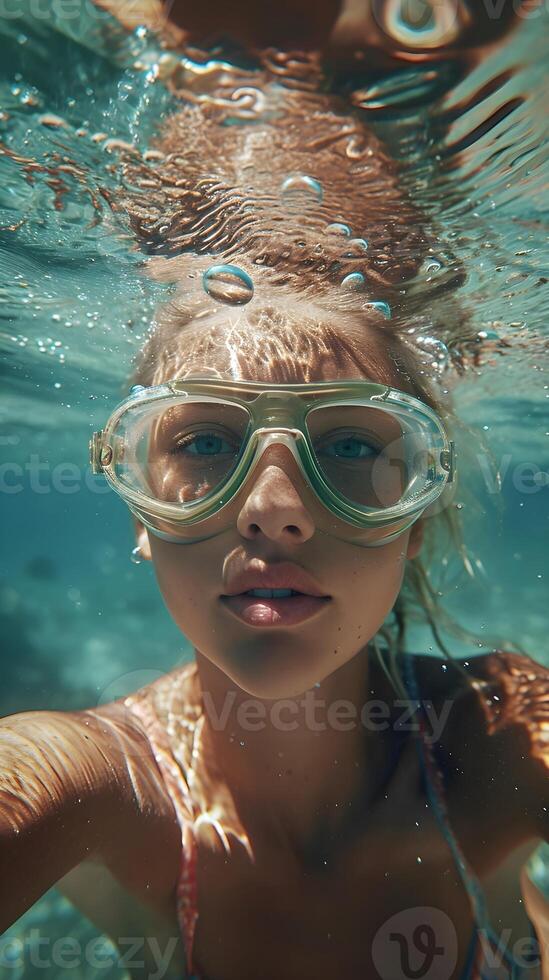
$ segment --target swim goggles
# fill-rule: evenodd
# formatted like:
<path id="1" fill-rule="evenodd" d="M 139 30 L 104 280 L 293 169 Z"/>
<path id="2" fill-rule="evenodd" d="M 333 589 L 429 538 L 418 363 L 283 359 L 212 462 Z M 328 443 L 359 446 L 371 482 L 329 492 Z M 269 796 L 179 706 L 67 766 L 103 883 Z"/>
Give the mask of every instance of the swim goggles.
<path id="1" fill-rule="evenodd" d="M 157 536 L 171 542 L 190 543 L 211 537 L 235 525 L 237 510 L 231 507 L 243 493 L 265 451 L 276 444 L 287 448 L 304 479 L 301 489 L 303 501 L 321 502 L 319 527 L 335 536 L 372 547 L 383 545 L 408 529 L 455 478 L 455 451 L 439 416 L 419 399 L 386 385 L 359 380 L 296 384 L 274 384 L 194 377 L 150 387 L 135 386 L 128 397 L 113 411 L 103 431 L 95 432 L 89 446 L 93 473 L 102 473 L 138 519 Z"/>

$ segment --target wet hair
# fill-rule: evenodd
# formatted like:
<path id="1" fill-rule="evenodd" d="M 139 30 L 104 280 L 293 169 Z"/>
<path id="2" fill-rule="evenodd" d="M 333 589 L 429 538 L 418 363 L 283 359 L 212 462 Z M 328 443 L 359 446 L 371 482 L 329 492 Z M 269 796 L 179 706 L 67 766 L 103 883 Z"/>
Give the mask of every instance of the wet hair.
<path id="1" fill-rule="evenodd" d="M 214 79 L 207 96 L 198 101 L 184 76 L 173 75 L 171 87 L 182 109 L 166 119 L 154 150 L 124 159 L 122 188 L 106 195 L 115 211 L 125 212 L 148 271 L 159 282 L 177 284 L 175 294 L 159 309 L 154 328 L 137 360 L 132 383 L 151 386 L 202 367 L 219 365 L 224 376 L 243 378 L 253 364 L 253 379 L 286 383 L 299 382 L 332 376 L 335 367 L 391 384 L 414 395 L 443 416 L 449 430 L 463 429 L 451 406 L 449 384 L 478 362 L 482 345 L 473 320 L 456 296 L 467 275 L 459 261 L 425 224 L 425 218 L 403 190 L 400 169 L 371 130 L 343 99 L 321 91 L 287 91 L 283 113 L 263 113 L 263 100 L 271 79 L 235 69 L 233 91 Z M 391 675 L 399 652 L 405 650 L 408 625 L 423 618 L 443 656 L 451 658 L 440 631 L 444 628 L 473 647 L 507 648 L 505 643 L 485 634 L 481 639 L 460 626 L 441 605 L 451 555 L 458 556 L 461 572 L 476 579 L 479 562 L 472 562 L 465 547 L 459 505 L 451 503 L 425 517 L 423 552 L 407 562 L 402 588 L 391 613 L 374 640 L 375 649 L 387 648 Z M 203 275 L 211 264 L 236 264 L 252 279 L 255 292 L 249 304 L 235 307 L 218 302 L 203 290 Z M 297 208 L 283 197 L 289 173 L 302 182 Z M 343 289 L 348 274 L 362 270 L 363 289 Z M 253 119 L 253 125 L 231 125 L 240 112 L 243 123 Z M 389 320 L 379 312 L 379 304 L 388 304 Z M 471 494 L 467 514 L 479 508 Z M 433 582 L 434 569 L 441 572 L 441 583 Z M 437 360 L 436 344 L 447 353 Z M 468 488 L 459 487 L 462 502 Z M 464 458 L 460 439 L 460 470 Z"/>

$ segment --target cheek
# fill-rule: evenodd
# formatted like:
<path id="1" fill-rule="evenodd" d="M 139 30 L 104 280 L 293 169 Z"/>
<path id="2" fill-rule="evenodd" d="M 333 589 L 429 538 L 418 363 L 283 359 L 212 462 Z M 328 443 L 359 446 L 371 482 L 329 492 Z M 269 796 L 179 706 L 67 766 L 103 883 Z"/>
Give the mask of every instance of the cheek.
<path id="1" fill-rule="evenodd" d="M 193 632 L 194 621 L 203 616 L 205 595 L 208 581 L 211 581 L 211 572 L 199 558 L 192 546 L 171 544 L 151 536 L 151 552 L 158 584 L 166 606 L 175 622 L 187 637 Z"/>
<path id="2" fill-rule="evenodd" d="M 391 611 L 401 589 L 406 563 L 402 553 L 406 549 L 397 541 L 378 549 L 365 550 L 361 553 L 359 549 L 355 549 L 350 559 L 346 578 L 347 586 L 340 600 L 344 624 L 349 630 L 350 639 L 354 634 L 363 642 L 368 641 L 377 631 Z"/>
<path id="3" fill-rule="evenodd" d="M 349 564 L 349 591 L 354 597 L 361 596 L 363 600 L 374 599 L 383 604 L 388 601 L 392 606 L 400 589 L 405 569 L 405 547 L 397 541 L 377 549 L 359 549 L 355 549 L 353 556 Z"/>

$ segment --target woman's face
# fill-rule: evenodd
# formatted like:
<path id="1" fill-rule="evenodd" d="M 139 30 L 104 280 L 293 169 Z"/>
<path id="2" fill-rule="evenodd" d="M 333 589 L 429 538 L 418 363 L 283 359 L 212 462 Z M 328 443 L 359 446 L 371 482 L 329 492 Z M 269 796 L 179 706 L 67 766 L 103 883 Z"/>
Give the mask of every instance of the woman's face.
<path id="1" fill-rule="evenodd" d="M 381 547 L 367 548 L 352 539 L 343 539 L 327 531 L 326 512 L 306 482 L 287 446 L 269 445 L 249 479 L 230 504 L 230 522 L 221 533 L 202 541 L 182 545 L 169 543 L 138 527 L 138 539 L 143 555 L 152 559 L 165 603 L 176 623 L 195 648 L 248 694 L 264 699 L 299 696 L 355 656 L 373 637 L 392 608 L 400 590 L 407 558 L 415 557 L 421 546 L 422 524 L 421 520 L 397 539 Z M 289 563 L 312 578 L 324 598 L 315 602 L 312 614 L 293 625 L 279 621 L 272 623 L 256 616 L 253 622 L 243 620 L 223 597 L 230 592 L 236 576 L 245 571 L 269 568 L 282 562 Z M 328 364 L 324 356 L 321 372 L 308 380 L 338 380 L 365 377 L 355 365 Z M 271 370 L 268 379 L 248 361 L 238 367 L 241 380 L 276 380 Z M 392 383 L 401 388 L 396 370 L 391 364 Z M 201 366 L 193 357 L 192 374 L 200 373 Z M 235 378 L 228 369 L 223 376 Z M 201 365 L 205 371 L 212 363 Z"/>

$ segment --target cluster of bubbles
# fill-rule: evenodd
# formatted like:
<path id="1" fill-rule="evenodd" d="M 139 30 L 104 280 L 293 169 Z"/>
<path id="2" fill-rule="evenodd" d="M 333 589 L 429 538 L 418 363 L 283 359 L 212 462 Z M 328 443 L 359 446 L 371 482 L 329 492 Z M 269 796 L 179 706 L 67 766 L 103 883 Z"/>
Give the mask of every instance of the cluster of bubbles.
<path id="1" fill-rule="evenodd" d="M 352 230 L 348 225 L 340 222 L 334 222 L 327 225 L 323 232 L 327 235 L 345 238 L 344 245 L 343 257 L 348 258 L 360 258 L 364 256 L 368 248 L 368 242 L 363 238 L 352 238 Z"/>
<path id="2" fill-rule="evenodd" d="M 418 335 L 415 339 L 416 345 L 430 357 L 430 366 L 434 368 L 438 373 L 442 373 L 450 364 L 451 358 L 447 345 L 439 338 L 429 335 Z"/>
<path id="3" fill-rule="evenodd" d="M 65 352 L 69 349 L 67 345 L 64 345 L 62 341 L 54 339 L 50 337 L 40 337 L 35 339 L 36 347 L 39 353 L 54 356 L 58 359 L 60 363 L 65 363 Z M 26 348 L 33 341 L 26 335 L 22 334 L 10 335 L 10 340 L 20 348 Z"/>
<path id="4" fill-rule="evenodd" d="M 232 264 L 217 264 L 208 268 L 202 275 L 202 286 L 207 295 L 218 302 L 233 306 L 245 305 L 251 301 L 254 295 L 254 283 L 249 274 L 240 267 Z M 305 206 L 310 203 L 319 204 L 323 201 L 323 189 L 321 183 L 310 175 L 302 173 L 292 173 L 283 180 L 280 189 L 281 195 L 284 201 Z M 327 225 L 324 230 L 324 234 L 343 239 L 343 258 L 355 259 L 364 257 L 368 249 L 368 242 L 362 237 L 353 238 L 351 228 L 343 222 L 337 221 Z M 361 291 L 366 286 L 366 277 L 361 271 L 354 271 L 344 276 L 341 283 L 341 288 L 347 291 Z M 386 301 L 373 301 L 365 304 L 387 318 L 391 318 L 391 308 Z"/>

